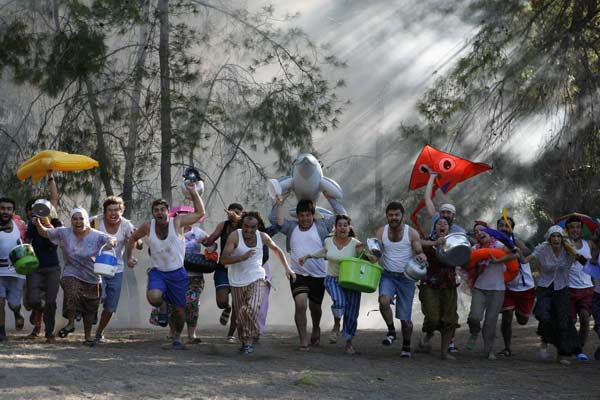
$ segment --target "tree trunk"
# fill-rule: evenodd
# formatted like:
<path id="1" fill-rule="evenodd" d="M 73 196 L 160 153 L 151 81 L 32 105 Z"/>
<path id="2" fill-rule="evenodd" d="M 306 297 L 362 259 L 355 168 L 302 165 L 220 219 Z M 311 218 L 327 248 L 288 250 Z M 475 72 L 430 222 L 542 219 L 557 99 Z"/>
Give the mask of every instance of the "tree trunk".
<path id="1" fill-rule="evenodd" d="M 106 195 L 109 196 L 113 195 L 113 191 L 111 182 L 110 167 L 110 160 L 108 156 L 106 144 L 104 139 L 102 123 L 98 110 L 96 95 L 95 96 L 93 85 L 88 77 L 85 78 L 86 93 L 92 116 L 96 135 L 97 145 L 97 149 L 95 156 L 100 165 L 99 168 L 100 177 L 105 189 Z"/>
<path id="2" fill-rule="evenodd" d="M 125 153 L 125 161 L 122 196 L 126 206 L 124 214 L 125 218 L 130 218 L 132 213 L 133 199 L 133 185 L 136 163 L 136 157 L 138 130 L 139 120 L 141 113 L 140 103 L 143 79 L 143 70 L 147 54 L 146 50 L 150 2 L 149 0 L 140 0 L 140 5 L 143 9 L 143 20 L 139 30 L 138 41 L 138 49 L 133 73 L 134 75 L 134 85 L 131 97 L 130 114 L 128 128 L 128 135 Z"/>
<path id="3" fill-rule="evenodd" d="M 161 103 L 160 116 L 161 120 L 160 124 L 161 128 L 161 161 L 160 165 L 161 183 L 161 191 L 162 197 L 171 203 L 172 199 L 171 188 L 171 160 L 172 146 L 170 88 L 169 55 L 169 29 L 168 0 L 159 0 L 158 5 L 158 12 L 160 27 L 159 58 L 160 66 L 160 87 Z"/>

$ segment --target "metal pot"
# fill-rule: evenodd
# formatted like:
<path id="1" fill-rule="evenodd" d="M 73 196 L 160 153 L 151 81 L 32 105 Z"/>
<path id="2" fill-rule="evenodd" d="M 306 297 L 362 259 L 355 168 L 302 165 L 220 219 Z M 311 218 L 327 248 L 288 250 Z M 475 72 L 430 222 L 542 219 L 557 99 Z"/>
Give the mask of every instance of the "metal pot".
<path id="1" fill-rule="evenodd" d="M 465 233 L 453 233 L 446 236 L 444 245 L 436 246 L 436 253 L 438 260 L 449 266 L 460 266 L 465 264 L 469 261 L 471 252 L 471 245 Z"/>
<path id="2" fill-rule="evenodd" d="M 408 262 L 405 267 L 404 273 L 406 277 L 414 281 L 418 281 L 425 278 L 427 274 L 428 265 L 427 261 L 420 262 L 415 258 L 411 258 Z"/>
<path id="3" fill-rule="evenodd" d="M 380 258 L 382 254 L 381 244 L 379 240 L 376 238 L 368 238 L 366 244 L 367 242 L 367 248 L 369 252 L 373 255 L 378 258 Z"/>
<path id="4" fill-rule="evenodd" d="M 32 208 L 32 212 L 34 216 L 39 217 L 47 217 L 51 214 L 52 207 L 51 203 L 47 200 L 43 199 L 38 199 L 33 203 Z"/>
<path id="5" fill-rule="evenodd" d="M 181 185 L 181 189 L 183 196 L 187 199 L 191 199 L 191 195 L 186 186 L 187 182 L 195 182 L 196 191 L 201 195 L 203 194 L 204 190 L 204 183 L 200 175 L 200 173 L 196 168 L 192 167 L 187 167 L 184 172 L 183 176 L 184 180 Z"/>

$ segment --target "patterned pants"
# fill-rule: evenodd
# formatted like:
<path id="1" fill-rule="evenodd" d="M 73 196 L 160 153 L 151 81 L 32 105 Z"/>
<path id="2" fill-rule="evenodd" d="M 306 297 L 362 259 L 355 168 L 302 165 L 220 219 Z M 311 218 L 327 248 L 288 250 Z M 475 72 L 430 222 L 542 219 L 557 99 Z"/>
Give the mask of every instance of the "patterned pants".
<path id="1" fill-rule="evenodd" d="M 346 289 L 339 286 L 338 277 L 330 276 L 325 277 L 325 287 L 332 299 L 333 303 L 331 307 L 334 317 L 339 318 L 343 318 L 342 336 L 347 340 L 351 340 L 355 336 L 357 329 L 357 322 L 360 308 L 361 292 L 353 290 Z"/>
<path id="2" fill-rule="evenodd" d="M 264 290 L 265 280 L 259 280 L 243 287 L 231 287 L 233 300 L 233 305 L 237 313 L 237 328 L 240 341 L 245 344 L 250 342 L 251 339 L 259 336 L 259 316 Z"/>

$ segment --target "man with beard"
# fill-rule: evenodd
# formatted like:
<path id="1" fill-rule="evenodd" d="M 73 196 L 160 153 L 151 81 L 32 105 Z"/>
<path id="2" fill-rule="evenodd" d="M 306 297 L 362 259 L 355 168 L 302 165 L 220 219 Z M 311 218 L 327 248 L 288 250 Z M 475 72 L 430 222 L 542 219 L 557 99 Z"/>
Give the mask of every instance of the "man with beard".
<path id="1" fill-rule="evenodd" d="M 60 286 L 61 268 L 57 250 L 58 246 L 40 235 L 35 227 L 32 206 L 35 201 L 31 200 L 26 206 L 26 211 L 29 219 L 27 230 L 26 239 L 32 246 L 39 261 L 39 269 L 26 276 L 27 286 L 26 295 L 27 301 L 32 310 L 30 321 L 35 327 L 29 337 L 35 338 L 39 335 L 41 328 L 41 320 L 44 319 L 46 340 L 49 344 L 55 341 L 54 331 L 55 323 L 55 317 L 57 305 L 56 301 Z M 47 183 L 50 190 L 50 201 L 52 208 L 49 219 L 42 219 L 47 229 L 62 227 L 62 223 L 58 218 L 57 210 L 58 206 L 58 191 L 53 174 L 49 172 L 47 178 Z"/>
<path id="2" fill-rule="evenodd" d="M 403 340 L 401 358 L 411 358 L 411 349 L 410 345 L 413 326 L 411 319 L 412 313 L 412 307 L 415 290 L 415 282 L 404 275 L 406 265 L 410 259 L 414 257 L 420 262 L 428 261 L 423 251 L 419 235 L 415 229 L 402 222 L 404 214 L 404 208 L 399 201 L 391 201 L 386 208 L 386 216 L 388 224 L 378 229 L 376 235 L 382 245 L 381 263 L 384 268 L 379 285 L 379 303 L 382 316 L 388 328 L 388 332 L 381 344 L 389 346 L 396 340 L 396 334 L 391 306 L 395 298 L 395 317 L 401 321 Z"/>
<path id="3" fill-rule="evenodd" d="M 325 289 L 324 283 L 326 274 L 326 262 L 322 259 L 310 259 L 301 265 L 299 261 L 302 257 L 315 253 L 323 248 L 324 239 L 330 234 L 335 223 L 335 215 L 327 218 L 315 219 L 315 206 L 311 200 L 300 200 L 296 207 L 297 222 L 289 219 L 279 220 L 284 218 L 280 211 L 284 199 L 278 198 L 269 217 L 271 224 L 280 226 L 280 231 L 287 237 L 286 246 L 291 258 L 291 267 L 297 278 L 290 283 L 295 305 L 295 323 L 298 331 L 300 343 L 299 351 L 308 351 L 307 319 L 306 315 L 307 303 L 310 311 L 312 323 L 312 333 L 310 339 L 310 344 L 317 347 L 320 343 L 320 322 L 322 314 L 321 305 L 324 297 Z M 343 206 L 333 198 L 327 198 L 335 214 L 346 214 Z"/>
<path id="4" fill-rule="evenodd" d="M 506 357 L 511 357 L 512 320 L 514 315 L 519 325 L 526 325 L 533 310 L 536 294 L 534 281 L 529 263 L 523 262 L 525 258 L 529 256 L 531 252 L 522 240 L 515 238 L 514 242 L 519 251 L 520 271 L 516 278 L 506 284 L 506 288 L 502 310 L 502 320 L 501 329 L 505 347 L 499 354 Z M 509 237 L 513 236 L 514 232 L 515 222 L 510 216 L 505 219 L 501 218 L 497 220 L 497 230 L 504 233 Z"/>
<path id="5" fill-rule="evenodd" d="M 9 261 L 9 254 L 12 249 L 19 244 L 22 234 L 17 224 L 13 219 L 15 208 L 15 204 L 14 200 L 5 197 L 0 199 L 0 341 L 6 340 L 5 319 L 5 303 L 8 303 L 9 308 L 13 311 L 15 318 L 15 325 L 18 331 L 23 328 L 24 318 L 21 314 L 21 300 L 22 290 L 25 280 L 25 276 L 16 273 L 14 268 Z"/>
<path id="6" fill-rule="evenodd" d="M 232 232 L 227 240 L 221 258 L 221 262 L 228 267 L 229 280 L 232 287 L 232 295 L 236 311 L 238 335 L 242 345 L 241 351 L 247 355 L 254 353 L 254 340 L 259 334 L 259 316 L 263 293 L 263 287 L 266 283 L 265 278 L 265 270 L 263 266 L 263 243 L 274 252 L 283 266 L 287 277 L 292 283 L 295 279 L 295 274 L 290 268 L 282 251 L 271 239 L 266 233 L 258 231 L 258 227 L 263 224 L 259 213 L 249 212 L 242 215 L 241 224 L 242 228 Z"/>
<path id="7" fill-rule="evenodd" d="M 133 251 L 136 242 L 144 237 L 147 237 L 152 267 L 148 272 L 147 299 L 152 306 L 161 307 L 165 301 L 174 305 L 175 310 L 171 316 L 171 323 L 174 333 L 172 340 L 172 348 L 176 350 L 184 349 L 181 339 L 181 334 L 185 321 L 186 294 L 188 283 L 188 279 L 184 264 L 185 245 L 184 236 L 184 228 L 193 224 L 205 215 L 204 205 L 192 181 L 186 184 L 194 205 L 194 213 L 181 213 L 173 218 L 169 218 L 169 203 L 163 199 L 157 199 L 152 204 L 152 211 L 153 219 L 145 223 L 134 232 L 127 245 L 128 263 L 129 267 L 133 267 L 138 263 Z"/>
<path id="8" fill-rule="evenodd" d="M 589 332 L 590 317 L 592 306 L 592 300 L 594 292 L 594 285 L 590 276 L 583 271 L 583 265 L 578 261 L 574 261 L 569 271 L 569 287 L 568 291 L 569 305 L 569 318 L 575 323 L 579 317 L 579 338 L 582 350 L 584 348 Z M 595 246 L 593 242 L 582 239 L 581 233 L 582 229 L 582 220 L 576 216 L 570 216 L 566 222 L 566 227 L 570 242 L 579 254 L 589 261 L 592 257 L 592 250 Z M 577 355 L 577 359 L 584 361 L 588 361 L 588 356 L 582 352 Z"/>
<path id="9" fill-rule="evenodd" d="M 96 332 L 95 338 L 98 343 L 105 343 L 105 338 L 103 334 L 104 330 L 110 321 L 117 308 L 120 297 L 123 278 L 124 266 L 123 256 L 126 244 L 133 233 L 135 229 L 132 223 L 123 217 L 124 208 L 125 206 L 122 198 L 115 196 L 108 196 L 103 203 L 103 214 L 95 216 L 91 220 L 91 225 L 93 228 L 106 233 L 116 238 L 117 244 L 114 249 L 117 256 L 117 270 L 114 276 L 110 277 L 103 277 L 102 288 L 103 293 L 102 298 L 103 309 Z M 141 249 L 142 241 L 137 241 L 137 248 Z"/>

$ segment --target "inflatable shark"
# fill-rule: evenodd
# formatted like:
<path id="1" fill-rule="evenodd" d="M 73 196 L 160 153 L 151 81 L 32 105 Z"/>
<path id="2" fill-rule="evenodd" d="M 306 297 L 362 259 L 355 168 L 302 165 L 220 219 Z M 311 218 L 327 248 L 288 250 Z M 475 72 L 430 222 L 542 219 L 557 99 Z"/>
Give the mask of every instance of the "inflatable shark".
<path id="1" fill-rule="evenodd" d="M 287 176 L 276 179 L 268 179 L 267 188 L 270 195 L 274 200 L 276 195 L 282 195 L 293 192 L 298 200 L 311 200 L 316 204 L 321 192 L 327 197 L 338 199 L 343 198 L 343 191 L 339 184 L 330 178 L 323 176 L 321 163 L 311 154 L 307 153 L 301 153 L 293 163 L 291 170 L 291 176 Z M 318 212 L 323 216 L 327 217 L 333 215 L 330 211 L 316 206 Z M 290 215 L 295 216 L 295 208 L 290 211 Z"/>

